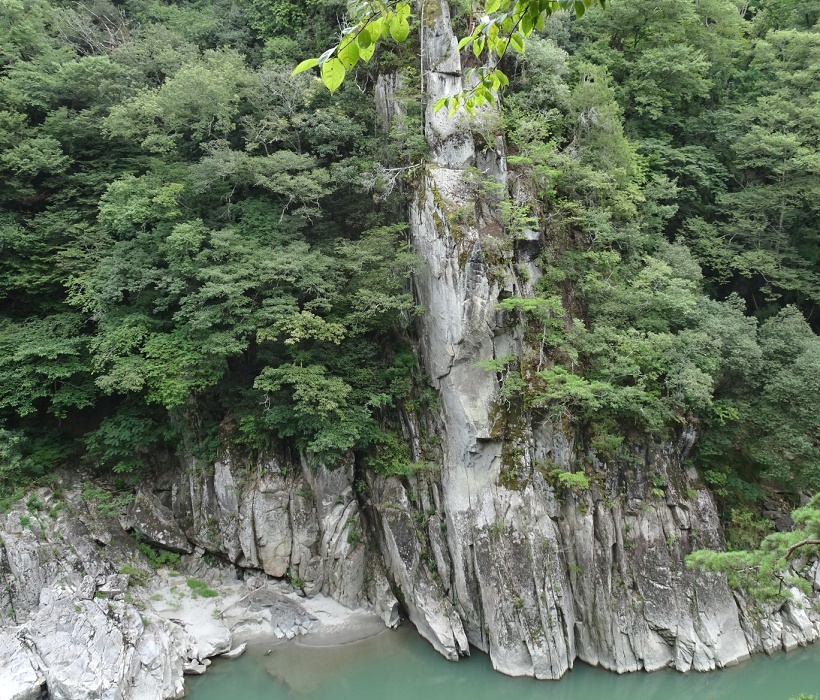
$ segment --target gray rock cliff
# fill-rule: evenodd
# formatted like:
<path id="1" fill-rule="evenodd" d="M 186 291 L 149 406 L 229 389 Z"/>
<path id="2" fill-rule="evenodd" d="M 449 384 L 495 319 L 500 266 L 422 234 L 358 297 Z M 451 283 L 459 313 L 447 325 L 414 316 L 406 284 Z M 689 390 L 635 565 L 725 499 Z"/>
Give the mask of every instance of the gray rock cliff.
<path id="1" fill-rule="evenodd" d="M 156 481 L 154 491 L 144 486 L 126 508 L 97 487 L 92 492 L 67 473 L 55 488 L 42 488 L 3 516 L 0 526 L 0 585 L 4 626 L 0 626 L 0 700 L 25 700 L 46 697 L 56 700 L 161 700 L 184 696 L 183 674 L 205 672 L 213 657 L 240 653 L 241 643 L 258 639 L 283 640 L 314 631 L 331 632 L 399 624 L 399 607 L 377 557 L 369 556 L 364 535 L 351 535 L 361 527 L 357 500 L 352 496 L 350 465 L 306 470 L 296 477 L 297 464 L 282 468 L 276 458 L 250 467 L 227 459 L 208 467 L 187 463 Z M 143 548 L 148 544 L 183 554 L 171 567 L 151 559 Z"/>
<path id="2" fill-rule="evenodd" d="M 724 546 L 713 496 L 684 465 L 695 436 L 685 433 L 678 444 L 648 444 L 627 464 L 606 464 L 545 421 L 535 425 L 529 416 L 504 417 L 497 378 L 477 363 L 526 351 L 520 330 L 497 307 L 506 295 L 529 296 L 529 283 L 516 273 L 516 263 L 527 264 L 540 242 L 535 231 L 518 244 L 506 240 L 491 198 L 477 196 L 476 178 L 492 184 L 483 191 L 505 191 L 508 178 L 503 143 L 478 145 L 466 115 L 433 114 L 435 100 L 461 91 L 463 81 L 446 2 L 426 3 L 422 65 L 427 103 L 425 130 L 431 155 L 410 207 L 411 242 L 425 264 L 416 278 L 416 294 L 425 311 L 419 324 L 420 350 L 428 376 L 440 394 L 439 428 L 443 453 L 439 480 L 374 484 L 371 501 L 382 531 L 382 554 L 416 627 L 449 659 L 468 651 L 460 640 L 462 629 L 470 643 L 489 653 L 495 669 L 508 674 L 558 679 L 578 659 L 618 672 L 665 668 L 704 671 L 732 664 L 761 649 L 788 648 L 813 641 L 818 633 L 818 616 L 794 602 L 753 622 L 720 575 L 692 573 L 683 558 L 695 548 Z M 572 472 L 581 461 L 591 465 L 594 476 L 589 491 L 557 495 L 538 465 L 546 462 Z M 381 101 L 389 114 L 398 108 L 389 98 L 390 81 L 382 82 Z M 424 559 L 438 564 L 435 573 Z M 434 524 L 423 530 L 414 523 Z"/>

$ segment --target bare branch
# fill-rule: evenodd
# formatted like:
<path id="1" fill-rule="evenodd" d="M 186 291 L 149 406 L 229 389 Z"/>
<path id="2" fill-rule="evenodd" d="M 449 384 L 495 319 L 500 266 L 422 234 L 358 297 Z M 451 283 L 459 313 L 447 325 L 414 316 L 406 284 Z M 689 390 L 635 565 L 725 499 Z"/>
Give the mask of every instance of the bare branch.
<path id="1" fill-rule="evenodd" d="M 820 545 L 820 540 L 816 539 L 805 539 L 789 547 L 784 554 L 784 558 L 788 559 L 789 557 L 795 550 L 804 546 L 816 545 Z"/>

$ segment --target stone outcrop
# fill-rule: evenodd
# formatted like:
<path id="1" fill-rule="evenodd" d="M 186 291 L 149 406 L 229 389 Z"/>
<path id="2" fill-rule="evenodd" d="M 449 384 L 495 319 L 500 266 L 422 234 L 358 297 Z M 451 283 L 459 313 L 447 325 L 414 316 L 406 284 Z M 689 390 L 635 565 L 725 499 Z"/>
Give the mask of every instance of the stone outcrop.
<path id="1" fill-rule="evenodd" d="M 183 674 L 204 673 L 213 657 L 240 654 L 243 643 L 255 640 L 285 640 L 316 631 L 369 630 L 375 624 L 398 625 L 398 604 L 377 561 L 366 564 L 364 538 L 350 535 L 357 523 L 358 505 L 351 495 L 350 470 L 318 470 L 310 474 L 312 487 L 269 467 L 260 469 L 257 480 L 243 492 L 225 483 L 235 473 L 224 463 L 206 479 L 179 471 L 173 492 L 194 495 L 181 503 L 164 490 L 138 492 L 130 506 L 121 510 L 103 490 L 80 487 L 69 474 L 56 489 L 43 488 L 13 508 L 0 522 L 0 584 L 3 619 L 10 625 L 0 630 L 0 700 L 39 699 L 45 691 L 52 700 L 161 700 L 184 696 Z M 197 529 L 193 511 L 183 509 L 193 501 L 199 504 L 198 514 L 219 537 L 235 525 L 236 539 L 209 540 L 212 552 L 256 562 L 255 576 L 235 566 L 204 556 L 201 546 L 193 552 Z M 184 553 L 173 570 L 160 566 L 142 550 L 147 542 Z M 266 568 L 281 576 L 292 570 L 291 581 L 316 597 L 316 614 L 310 612 L 310 600 L 299 596 L 291 584 L 265 575 Z M 238 536 L 245 527 L 253 545 L 244 551 Z M 331 592 L 345 607 L 320 595 L 323 588 Z M 180 508 L 184 518 L 176 520 L 171 507 Z M 207 494 L 213 494 L 210 513 L 205 507 Z M 284 542 L 283 531 L 292 540 L 278 548 L 273 543 Z M 181 534 L 183 525 L 192 533 L 192 541 Z M 240 508 L 252 515 L 240 523 Z M 261 509 L 258 523 L 252 519 L 256 507 Z M 309 573 L 307 582 L 299 580 L 300 572 Z"/>
<path id="2" fill-rule="evenodd" d="M 743 598 L 737 595 L 737 603 L 741 613 L 741 620 L 750 651 L 770 653 L 777 651 L 791 651 L 800 646 L 804 646 L 817 640 L 819 636 L 817 608 L 819 587 L 815 584 L 813 597 L 809 598 L 798 589 L 790 589 L 791 600 L 762 610 L 749 610 Z M 811 568 L 816 570 L 819 563 L 815 563 Z"/>
<path id="3" fill-rule="evenodd" d="M 178 526 L 171 511 L 161 503 L 157 497 L 145 488 L 141 488 L 137 492 L 133 502 L 129 509 L 127 519 L 127 527 L 136 531 L 139 536 L 151 544 L 172 552 L 189 554 L 193 551 L 193 547 Z"/>
<path id="4" fill-rule="evenodd" d="M 48 596 L 27 626 L 26 638 L 32 646 L 52 700 L 73 700 L 77 698 L 149 698 L 182 696 L 181 665 L 171 650 L 167 634 L 144 624 L 137 609 L 122 602 L 103 599 L 82 599 L 82 593 L 68 587 L 46 590 L 43 595 Z"/>
<path id="5" fill-rule="evenodd" d="M 401 591 L 407 614 L 418 630 L 442 655 L 451 660 L 469 654 L 469 645 L 460 619 L 451 601 L 445 594 L 444 581 L 438 573 L 438 565 L 425 546 L 428 541 L 427 527 L 437 528 L 437 520 L 430 521 L 423 510 L 418 520 L 403 485 L 395 478 L 370 478 L 370 502 L 374 519 L 378 524 L 377 537 L 391 578 Z M 447 551 L 439 546 L 439 555 Z M 446 563 L 440 568 L 446 571 Z"/>
<path id="6" fill-rule="evenodd" d="M 40 700 L 44 691 L 46 679 L 39 671 L 39 667 L 22 639 L 12 630 L 5 630 L 0 633 L 0 669 L 2 669 L 2 685 L 0 689 L 0 696 L 5 700 Z"/>
<path id="7" fill-rule="evenodd" d="M 415 278 L 416 295 L 426 311 L 419 322 L 420 352 L 429 378 L 440 394 L 441 410 L 435 431 L 441 438 L 440 478 L 412 477 L 403 483 L 375 481 L 369 497 L 388 571 L 418 629 L 448 658 L 467 651 L 460 638 L 462 629 L 470 643 L 489 653 L 495 669 L 513 675 L 558 678 L 579 659 L 619 672 L 665 668 L 704 671 L 736 663 L 754 651 L 804 644 L 816 638 L 820 619 L 808 606 L 785 605 L 753 623 L 720 574 L 695 574 L 685 566 L 685 556 L 695 548 L 724 546 L 713 497 L 684 465 L 696 438 L 685 432 L 677 443 L 650 444 L 618 462 L 602 463 L 596 455 L 545 421 L 518 414 L 500 398 L 498 377 L 478 366 L 480 362 L 529 352 L 520 327 L 497 307 L 509 295 L 530 296 L 533 277 L 518 274 L 547 243 L 533 230 L 517 243 L 506 238 L 492 193 L 506 193 L 508 177 L 503 143 L 477 142 L 465 115 L 433 114 L 433 103 L 462 89 L 462 73 L 446 2 L 426 3 L 422 42 L 422 70 L 427 99 L 425 130 L 431 155 L 410 207 L 411 243 L 425 264 Z M 590 489 L 557 492 L 550 471 L 576 471 L 581 464 L 591 481 Z M 399 108 L 389 94 L 394 78 L 379 85 L 383 122 Z"/>
<path id="8" fill-rule="evenodd" d="M 49 698 L 147 700 L 182 697 L 184 674 L 204 673 L 215 656 L 238 654 L 243 643 L 255 640 L 287 640 L 323 627 L 317 611 L 338 606 L 334 624 L 360 605 L 372 612 L 360 624 L 398 625 L 400 606 L 441 655 L 454 660 L 468 653 L 470 643 L 488 652 L 495 668 L 507 674 L 557 679 L 579 659 L 619 672 L 646 669 L 708 670 L 736 662 L 752 652 L 794 648 L 816 639 L 820 618 L 796 590 L 794 601 L 763 613 L 748 611 L 742 599 L 732 595 L 721 575 L 694 575 L 683 562 L 693 548 L 723 546 L 713 497 L 683 465 L 693 440 L 685 435 L 680 444 L 651 445 L 628 464 L 606 464 L 587 454 L 588 490 L 558 489 L 540 465 L 546 461 L 569 471 L 580 450 L 571 440 L 546 423 L 521 427 L 513 463 L 493 429 L 450 463 L 451 442 L 444 438 L 442 461 L 403 479 L 368 474 L 354 492 L 354 465 L 308 467 L 272 458 L 249 471 L 227 458 L 213 469 L 181 469 L 137 498 L 145 510 L 129 505 L 118 519 L 110 502 L 88 500 L 68 476 L 57 490 L 41 489 L 2 518 L 0 572 L 6 628 L 0 631 L 0 698 Z M 172 546 L 181 531 L 195 551 L 181 556 L 177 571 L 153 570 L 140 548 L 148 541 Z M 408 437 L 432 430 L 408 415 Z M 161 528 L 140 527 L 147 511 L 165 520 Z M 820 589 L 820 573 L 814 564 L 815 589 Z M 140 541 L 123 528 L 140 530 Z"/>
<path id="9" fill-rule="evenodd" d="M 26 504 L 20 503 L 4 517 L 1 530 L 3 567 L 0 571 L 3 586 L 9 593 L 4 613 L 13 625 L 2 632 L 0 656 L 15 661 L 0 663 L 0 689 L 22 685 L 11 697 L 39 697 L 40 688 L 47 688 L 49 699 L 80 700 L 87 698 L 135 699 L 176 698 L 183 695 L 181 639 L 185 632 L 169 622 L 137 609 L 126 597 L 131 575 L 139 579 L 149 573 L 133 568 L 130 574 L 118 573 L 118 568 L 140 560 L 135 539 L 125 534 L 117 520 L 109 515 L 95 516 L 78 489 L 58 494 L 49 489 L 41 489 Z"/>
<path id="10" fill-rule="evenodd" d="M 367 597 L 366 578 L 384 578 L 379 557 L 368 556 L 359 503 L 354 492 L 353 459 L 346 460 L 331 469 L 324 465 L 308 466 L 301 457 L 284 455 L 270 457 L 252 466 L 242 465 L 228 456 L 211 467 L 192 460 L 172 476 L 168 499 L 176 518 L 192 541 L 211 552 L 220 553 L 231 562 L 243 568 L 260 569 L 271 577 L 286 577 L 308 597 L 321 593 L 351 608 L 373 604 L 394 619 L 397 614 L 397 602 L 390 591 L 382 589 L 383 598 Z"/>

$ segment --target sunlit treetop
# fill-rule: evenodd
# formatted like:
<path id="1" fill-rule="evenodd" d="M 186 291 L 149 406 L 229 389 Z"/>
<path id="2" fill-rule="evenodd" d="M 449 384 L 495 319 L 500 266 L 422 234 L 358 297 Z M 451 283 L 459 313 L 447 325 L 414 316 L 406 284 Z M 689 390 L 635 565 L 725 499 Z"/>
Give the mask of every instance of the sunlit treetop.
<path id="1" fill-rule="evenodd" d="M 486 104 L 494 104 L 499 91 L 509 83 L 508 77 L 497 67 L 509 48 L 521 54 L 525 52 L 527 40 L 533 30 L 542 30 L 547 16 L 564 11 L 580 18 L 588 8 L 598 4 L 604 7 L 604 0 L 487 0 L 480 20 L 470 34 L 459 39 L 459 50 L 471 50 L 477 59 L 484 57 L 485 65 L 464 75 L 472 86 L 455 95 L 443 97 L 436 102 L 434 108 L 436 112 L 447 106 L 451 115 L 461 107 L 471 114 L 478 108 Z M 380 0 L 352 0 L 349 4 L 351 24 L 342 31 L 340 41 L 317 58 L 303 60 L 294 70 L 293 75 L 318 67 L 324 83 L 332 93 L 343 83 L 346 75 L 360 61 L 369 62 L 379 41 L 390 39 L 398 43 L 404 42 L 410 34 L 412 16 L 410 2 L 384 2 Z"/>

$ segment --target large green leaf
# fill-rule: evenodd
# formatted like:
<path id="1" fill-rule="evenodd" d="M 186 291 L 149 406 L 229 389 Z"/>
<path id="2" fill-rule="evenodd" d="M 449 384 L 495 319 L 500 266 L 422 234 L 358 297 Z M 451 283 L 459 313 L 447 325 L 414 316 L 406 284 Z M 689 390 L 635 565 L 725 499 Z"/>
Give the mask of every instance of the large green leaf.
<path id="1" fill-rule="evenodd" d="M 319 64 L 319 58 L 311 58 L 303 61 L 295 68 L 291 75 L 294 76 L 315 67 Z"/>
<path id="2" fill-rule="evenodd" d="M 344 80 L 346 71 L 342 62 L 337 58 L 332 58 L 324 63 L 322 67 L 322 80 L 331 93 L 335 92 Z"/>
<path id="3" fill-rule="evenodd" d="M 371 41 L 367 46 L 363 46 L 360 42 L 359 49 L 359 58 L 366 63 L 368 63 L 374 54 L 376 46 L 375 41 Z M 361 34 L 359 40 L 361 43 Z"/>
<path id="4" fill-rule="evenodd" d="M 398 43 L 404 42 L 408 37 L 410 29 L 410 25 L 406 19 L 402 19 L 397 15 L 392 18 L 389 27 L 391 37 Z"/>
<path id="5" fill-rule="evenodd" d="M 360 53 L 359 45 L 353 37 L 348 39 L 343 39 L 343 41 L 338 52 L 338 57 L 345 69 L 349 70 L 353 68 L 359 59 Z"/>

